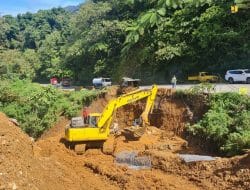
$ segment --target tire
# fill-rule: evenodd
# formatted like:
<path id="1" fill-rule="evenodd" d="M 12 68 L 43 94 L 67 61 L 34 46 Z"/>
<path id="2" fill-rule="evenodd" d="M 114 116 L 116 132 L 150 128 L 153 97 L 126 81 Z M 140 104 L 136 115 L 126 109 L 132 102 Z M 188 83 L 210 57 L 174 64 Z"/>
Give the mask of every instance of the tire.
<path id="1" fill-rule="evenodd" d="M 234 82 L 233 78 L 231 76 L 228 80 L 230 84 L 233 84 Z"/>
<path id="2" fill-rule="evenodd" d="M 250 84 L 250 78 L 247 78 L 246 81 L 247 84 Z"/>

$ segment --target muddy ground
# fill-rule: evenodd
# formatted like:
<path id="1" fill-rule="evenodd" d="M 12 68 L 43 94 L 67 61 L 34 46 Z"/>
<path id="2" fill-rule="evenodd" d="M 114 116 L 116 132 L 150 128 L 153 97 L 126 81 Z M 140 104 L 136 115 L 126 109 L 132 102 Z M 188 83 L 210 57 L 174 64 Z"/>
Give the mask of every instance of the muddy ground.
<path id="1" fill-rule="evenodd" d="M 114 155 L 105 155 L 98 149 L 88 149 L 84 155 L 77 155 L 72 151 L 67 149 L 63 143 L 64 129 L 69 122 L 67 119 L 63 118 L 53 127 L 43 134 L 41 138 L 35 142 L 10 121 L 4 114 L 0 113 L 0 189 L 31 189 L 52 190 L 71 189 L 76 190 L 84 189 L 158 189 L 249 189 L 250 185 L 250 155 L 244 155 L 231 158 L 218 158 L 214 161 L 199 162 L 193 163 L 185 163 L 179 158 L 178 153 L 182 152 L 191 153 L 204 154 L 203 150 L 198 146 L 190 145 L 183 137 L 183 132 L 185 128 L 185 123 L 193 121 L 204 108 L 199 106 L 191 109 L 192 113 L 190 114 L 189 106 L 182 100 L 174 97 L 168 92 L 159 95 L 161 104 L 158 106 L 158 110 L 151 117 L 151 124 L 155 126 L 148 127 L 146 132 L 139 141 L 126 141 L 123 136 L 115 137 L 115 150 Z M 116 154 L 125 150 L 137 151 L 144 155 L 150 156 L 152 164 L 152 168 L 143 170 L 134 170 L 127 167 L 118 165 L 113 161 Z M 120 128 L 126 127 L 135 118 L 141 113 L 145 102 L 144 101 L 119 109 L 116 113 L 116 117 Z M 110 99 L 116 95 L 115 90 L 111 90 L 107 95 L 96 100 L 91 106 L 92 111 L 101 111 Z M 202 109 L 199 111 L 192 110 L 193 109 Z"/>

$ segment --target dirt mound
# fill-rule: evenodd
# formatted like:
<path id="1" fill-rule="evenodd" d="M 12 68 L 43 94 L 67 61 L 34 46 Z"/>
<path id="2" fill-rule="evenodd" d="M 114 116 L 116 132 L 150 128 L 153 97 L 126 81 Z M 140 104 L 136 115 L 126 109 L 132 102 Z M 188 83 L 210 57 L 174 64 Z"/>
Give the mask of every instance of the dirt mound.
<path id="1" fill-rule="evenodd" d="M 49 169 L 56 164 L 48 160 L 38 159 L 34 158 L 33 153 L 34 144 L 31 138 L 24 134 L 19 127 L 16 126 L 12 123 L 9 120 L 4 114 L 0 113 L 0 138 L 1 144 L 0 169 L 1 173 L 0 184 L 0 189 L 49 189 L 54 186 L 56 190 L 64 187 L 60 182 L 55 181 L 51 181 L 51 177 L 55 178 L 60 177 L 61 172 L 56 168 L 52 171 Z"/>
<path id="2" fill-rule="evenodd" d="M 220 187 L 220 189 L 248 189 L 250 184 L 250 165 L 246 162 L 247 158 L 249 164 L 249 155 L 240 156 L 232 158 L 219 158 L 215 161 L 200 162 L 190 163 L 185 163 L 175 154 L 168 152 L 167 154 L 160 151 L 151 150 L 146 152 L 146 154 L 151 156 L 152 160 L 153 167 L 161 170 L 169 174 L 181 175 L 198 186 L 207 189 L 213 189 L 216 187 Z"/>
<path id="3" fill-rule="evenodd" d="M 158 133 L 163 133 L 163 130 L 152 128 L 156 131 L 151 135 L 148 131 L 149 134 L 145 134 L 139 141 L 125 141 L 123 137 L 116 138 L 115 154 L 124 151 L 137 151 L 142 155 L 146 155 L 150 156 L 153 168 L 150 170 L 142 170 L 138 171 L 129 169 L 127 167 L 116 164 L 113 157 L 102 154 L 101 151 L 93 150 L 88 150 L 84 156 L 85 166 L 90 169 L 96 174 L 104 176 L 118 185 L 122 189 L 202 189 L 215 189 L 215 187 L 221 187 L 218 189 L 248 189 L 250 181 L 249 156 L 245 155 L 232 158 L 219 158 L 215 161 L 200 162 L 192 163 L 184 163 L 175 152 L 186 148 L 187 145 L 184 140 L 178 137 L 164 138 Z"/>
<path id="4" fill-rule="evenodd" d="M 48 159 L 57 164 L 53 167 L 53 170 L 59 168 L 61 173 L 61 181 L 65 182 L 64 187 L 59 189 L 91 189 L 95 186 L 95 189 L 118 189 L 118 187 L 109 182 L 106 178 L 101 176 L 95 175 L 84 167 L 84 157 L 76 155 L 73 151 L 66 148 L 64 142 L 64 138 L 63 140 L 65 127 L 69 122 L 66 118 L 61 118 L 59 122 L 53 127 L 47 131 L 36 143 L 35 156 L 40 159 Z M 57 180 L 56 178 L 52 178 L 51 181 Z"/>
<path id="5" fill-rule="evenodd" d="M 85 161 L 85 166 L 90 169 L 95 173 L 99 175 L 106 176 L 106 177 L 119 185 L 120 189 L 159 189 L 168 189 L 172 190 L 177 189 L 199 189 L 194 185 L 190 182 L 184 179 L 180 176 L 170 175 L 166 174 L 158 170 L 153 169 L 151 170 L 137 170 L 139 171 L 128 169 L 127 167 L 119 166 L 115 164 L 112 157 L 108 157 L 100 154 L 95 155 L 96 159 L 93 161 L 93 155 L 87 155 Z"/>
<path id="6" fill-rule="evenodd" d="M 32 181 L 39 180 L 34 178 L 31 173 L 30 169 L 31 165 L 36 166 L 38 162 L 32 158 L 33 153 L 32 148 L 33 148 L 32 144 L 32 140 L 27 135 L 23 134 L 21 130 L 12 123 L 4 114 L 0 113 L 0 153 L 1 151 L 0 158 L 0 189 L 14 189 L 18 187 L 28 187 L 31 189 L 37 186 L 32 184 Z"/>
<path id="7" fill-rule="evenodd" d="M 9 119 L 4 114 L 0 113 L 0 189 L 42 189 L 40 190 L 53 189 L 57 190 L 66 189 L 91 189 L 94 185 L 96 189 L 119 189 L 100 177 L 94 175 L 83 167 L 83 160 L 78 158 L 74 153 L 66 149 L 60 141 L 64 127 L 66 120 L 62 120 L 59 124 L 46 133 L 38 142 L 34 143 L 31 138 L 24 134 L 19 128 L 9 121 Z"/>

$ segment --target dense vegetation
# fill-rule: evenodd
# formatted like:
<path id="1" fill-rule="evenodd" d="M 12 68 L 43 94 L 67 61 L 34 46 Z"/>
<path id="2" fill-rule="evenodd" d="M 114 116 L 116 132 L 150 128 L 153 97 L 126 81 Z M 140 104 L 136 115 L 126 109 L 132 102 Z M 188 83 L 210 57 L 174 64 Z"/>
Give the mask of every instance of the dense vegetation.
<path id="1" fill-rule="evenodd" d="M 43 132 L 43 131 L 52 126 L 57 120 L 61 116 L 65 116 L 69 117 L 76 116 L 79 110 L 81 110 L 82 106 L 87 104 L 93 100 L 102 91 L 90 90 L 84 90 L 72 92 L 64 93 L 51 86 L 52 87 L 43 87 L 38 84 L 32 83 L 26 80 L 8 80 L 0 82 L 0 111 L 6 113 L 10 117 L 15 118 L 19 122 L 21 127 L 26 133 L 35 138 L 40 136 Z"/>
<path id="2" fill-rule="evenodd" d="M 200 138 L 205 146 L 210 146 L 208 149 L 218 152 L 224 155 L 231 156 L 237 154 L 242 153 L 244 149 L 249 149 L 250 145 L 250 99 L 248 96 L 244 96 L 234 93 L 222 93 L 220 94 L 215 94 L 211 95 L 208 102 L 209 104 L 209 110 L 198 123 L 193 125 L 189 126 L 188 130 L 194 135 Z"/>
<path id="3" fill-rule="evenodd" d="M 241 7 L 237 14 L 230 14 L 230 6 L 235 2 L 231 0 L 152 0 L 148 1 L 136 0 L 94 0 L 85 2 L 77 12 L 69 12 L 62 8 L 56 8 L 32 14 L 28 13 L 15 17 L 9 16 L 0 17 L 0 74 L 9 77 L 15 75 L 21 78 L 27 78 L 38 81 L 45 80 L 54 75 L 61 76 L 69 75 L 73 77 L 75 82 L 89 84 L 93 76 L 109 76 L 117 80 L 124 75 L 141 78 L 145 82 L 168 82 L 171 75 L 176 74 L 178 78 L 185 79 L 187 74 L 194 73 L 202 70 L 215 72 L 223 75 L 227 69 L 250 67 L 250 26 L 250 11 L 243 9 L 248 0 L 237 0 Z"/>
<path id="4" fill-rule="evenodd" d="M 230 13 L 230 6 L 234 4 L 234 0 L 94 0 L 85 2 L 80 8 L 70 7 L 66 9 L 60 8 L 54 8 L 50 10 L 42 10 L 35 13 L 20 14 L 15 17 L 8 15 L 0 17 L 0 74 L 1 78 L 0 89 L 0 110 L 17 119 L 21 124 L 22 129 L 33 137 L 37 137 L 57 119 L 59 115 L 71 116 L 75 115 L 82 105 L 97 95 L 98 91 L 83 91 L 64 94 L 51 87 L 45 88 L 28 81 L 47 81 L 52 76 L 71 76 L 76 83 L 88 85 L 94 76 L 107 76 L 117 80 L 123 76 L 136 77 L 141 78 L 144 83 L 162 82 L 167 83 L 173 74 L 177 75 L 178 81 L 185 80 L 187 75 L 201 71 L 209 71 L 223 75 L 227 69 L 246 68 L 250 67 L 250 19 L 250 0 L 237 0 L 240 6 L 239 12 L 235 14 Z M 214 144 L 216 149 L 228 155 L 239 153 L 245 148 L 250 148 L 250 105 L 249 98 L 240 96 L 236 94 L 218 94 L 211 97 L 209 110 L 201 121 L 189 128 L 190 132 L 207 140 Z"/>
<path id="5" fill-rule="evenodd" d="M 48 10 L 42 10 L 35 14 L 28 13 L 20 15 L 16 17 L 8 16 L 4 16 L 0 18 L 0 74 L 8 78 L 16 76 L 22 79 L 33 79 L 46 80 L 53 75 L 61 72 L 59 66 L 62 52 L 60 50 L 62 46 L 66 43 L 66 40 L 70 33 L 69 25 L 70 13 L 61 8 L 54 9 Z"/>

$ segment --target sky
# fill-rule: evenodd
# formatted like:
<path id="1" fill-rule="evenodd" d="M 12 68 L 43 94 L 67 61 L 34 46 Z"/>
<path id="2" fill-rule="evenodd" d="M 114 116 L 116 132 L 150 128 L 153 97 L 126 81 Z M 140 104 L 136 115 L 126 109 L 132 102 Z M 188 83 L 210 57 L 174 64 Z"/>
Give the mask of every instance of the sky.
<path id="1" fill-rule="evenodd" d="M 64 7 L 70 5 L 77 5 L 84 2 L 84 0 L 0 0 L 0 15 L 2 16 L 8 14 L 15 16 L 20 13 L 31 12 L 33 13 L 38 11 L 40 9 L 49 9 L 55 7 L 60 7 L 58 6 Z"/>

